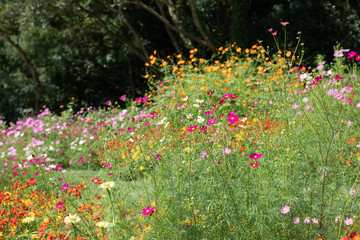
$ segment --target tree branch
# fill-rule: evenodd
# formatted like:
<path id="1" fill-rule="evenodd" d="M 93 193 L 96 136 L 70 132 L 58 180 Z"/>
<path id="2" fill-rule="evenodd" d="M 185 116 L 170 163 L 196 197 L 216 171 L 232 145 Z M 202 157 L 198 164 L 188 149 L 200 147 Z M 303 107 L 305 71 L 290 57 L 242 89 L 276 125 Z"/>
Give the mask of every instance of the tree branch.
<path id="1" fill-rule="evenodd" d="M 196 36 L 192 34 L 187 32 L 181 28 L 179 28 L 171 24 L 165 17 L 161 15 L 156 11 L 152 8 L 146 5 L 140 1 L 138 0 L 133 0 L 133 4 L 134 3 L 137 5 L 150 13 L 161 21 L 172 30 L 177 32 L 183 34 L 192 40 L 197 42 L 205 46 L 209 47 L 207 41 L 197 37 Z"/>
<path id="2" fill-rule="evenodd" d="M 36 67 L 34 66 L 29 58 L 22 48 L 10 38 L 10 37 L 4 30 L 0 29 L 0 35 L 12 46 L 19 52 L 23 59 L 27 67 L 30 71 L 31 72 L 35 87 L 35 97 L 34 101 L 35 113 L 38 114 L 40 110 L 40 100 L 42 95 L 41 90 L 41 84 L 39 79 L 39 75 Z"/>
<path id="3" fill-rule="evenodd" d="M 105 1 L 100 0 L 96 0 L 97 2 L 101 4 L 105 7 L 111 11 L 116 13 L 119 14 L 124 17 L 125 23 L 133 35 L 136 41 L 140 42 L 144 40 L 143 39 L 138 32 L 133 26 L 121 8 L 117 9 L 115 9 L 104 2 Z M 141 44 L 141 48 L 143 52 L 143 53 L 146 57 L 148 59 L 150 55 L 144 45 L 145 44 Z"/>
<path id="4" fill-rule="evenodd" d="M 205 44 L 208 48 L 214 52 L 216 51 L 216 47 L 215 46 L 211 41 L 209 37 L 204 30 L 201 24 L 199 17 L 197 13 L 197 11 L 192 0 L 187 0 L 188 4 L 190 8 L 193 20 L 196 27 L 203 39 L 205 40 L 206 44 Z"/>
<path id="5" fill-rule="evenodd" d="M 97 15 L 81 6 L 77 0 L 73 0 L 75 3 L 80 9 L 82 11 L 86 13 L 97 20 L 102 28 L 105 30 L 108 35 L 115 39 L 120 41 L 121 43 L 125 44 L 140 58 L 146 63 L 148 60 L 146 56 L 145 56 L 134 47 L 130 42 L 123 38 L 119 36 L 108 28 L 106 23 L 98 16 Z"/>

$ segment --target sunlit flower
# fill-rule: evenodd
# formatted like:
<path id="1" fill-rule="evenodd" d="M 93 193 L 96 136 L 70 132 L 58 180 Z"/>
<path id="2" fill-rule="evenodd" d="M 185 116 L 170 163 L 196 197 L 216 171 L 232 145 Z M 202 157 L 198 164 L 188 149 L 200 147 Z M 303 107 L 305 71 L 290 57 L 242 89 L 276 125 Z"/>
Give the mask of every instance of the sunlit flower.
<path id="1" fill-rule="evenodd" d="M 293 222 L 294 224 L 298 224 L 300 222 L 300 218 L 298 217 L 296 217 Z"/>
<path id="2" fill-rule="evenodd" d="M 70 214 L 64 218 L 64 223 L 67 224 L 75 223 L 80 221 L 81 220 L 75 213 L 74 215 Z"/>
<path id="3" fill-rule="evenodd" d="M 339 223 L 338 222 L 340 218 L 340 216 L 336 216 L 335 221 L 335 223 Z"/>
<path id="4" fill-rule="evenodd" d="M 106 182 L 101 184 L 99 187 L 103 189 L 108 189 L 109 190 L 114 187 L 115 183 L 111 181 L 112 182 Z"/>
<path id="5" fill-rule="evenodd" d="M 105 228 L 110 224 L 108 222 L 102 221 L 98 221 L 100 222 L 96 222 L 95 225 L 96 226 L 101 228 Z"/>
<path id="6" fill-rule="evenodd" d="M 313 223 L 318 224 L 318 219 L 314 218 L 311 219 Z"/>
<path id="7" fill-rule="evenodd" d="M 200 116 L 199 115 L 196 121 L 199 123 L 202 123 L 205 119 Z"/>
<path id="8" fill-rule="evenodd" d="M 306 217 L 304 221 L 304 223 L 310 223 L 310 217 Z"/>
<path id="9" fill-rule="evenodd" d="M 31 216 L 29 217 L 25 217 L 27 218 L 22 219 L 22 223 L 27 223 L 31 222 L 35 220 L 35 217 Z"/>
<path id="10" fill-rule="evenodd" d="M 290 211 L 290 207 L 286 205 L 280 209 L 280 212 L 284 214 L 288 213 Z"/>

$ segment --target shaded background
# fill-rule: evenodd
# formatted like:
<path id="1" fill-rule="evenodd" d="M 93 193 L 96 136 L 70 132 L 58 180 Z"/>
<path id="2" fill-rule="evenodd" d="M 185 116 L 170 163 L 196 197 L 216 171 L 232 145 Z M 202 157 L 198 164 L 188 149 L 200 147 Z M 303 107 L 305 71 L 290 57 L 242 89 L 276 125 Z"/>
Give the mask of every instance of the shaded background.
<path id="1" fill-rule="evenodd" d="M 198 56 L 209 57 L 218 47 L 236 41 L 238 46 L 245 48 L 254 44 L 259 40 L 263 40 L 263 45 L 275 48 L 271 34 L 266 30 L 270 27 L 278 31 L 281 40 L 283 31 L 280 21 L 288 21 L 287 32 L 287 47 L 291 49 L 295 47 L 299 30 L 305 52 L 304 65 L 312 65 L 317 55 L 322 54 L 328 62 L 332 60 L 334 46 L 339 43 L 342 47 L 357 51 L 360 43 L 360 2 L 355 0 L 319 0 L 315 1 L 291 0 L 55 0 L 51 1 L 33 0 L 2 0 L 0 4 L 0 116 L 8 122 L 39 112 L 45 105 L 55 112 L 60 112 L 59 106 L 74 101 L 77 109 L 83 106 L 103 106 L 107 100 L 117 101 L 123 93 L 132 98 L 144 94 L 147 88 L 144 65 L 154 50 L 163 58 L 174 53 L 187 53 L 190 49 L 199 48 Z"/>

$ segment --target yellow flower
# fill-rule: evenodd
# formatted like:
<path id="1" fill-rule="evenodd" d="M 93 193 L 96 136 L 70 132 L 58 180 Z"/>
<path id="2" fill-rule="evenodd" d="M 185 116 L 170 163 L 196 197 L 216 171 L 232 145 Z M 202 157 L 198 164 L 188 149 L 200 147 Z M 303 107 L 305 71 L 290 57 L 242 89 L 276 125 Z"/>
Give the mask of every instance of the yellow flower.
<path id="1" fill-rule="evenodd" d="M 143 230 L 147 233 L 148 233 L 152 230 L 150 225 L 149 225 Z"/>
<path id="2" fill-rule="evenodd" d="M 36 234 L 32 234 L 31 237 L 31 239 L 39 239 L 41 237 Z"/>
<path id="3" fill-rule="evenodd" d="M 140 166 L 139 170 L 142 171 L 144 170 L 144 167 L 142 166 Z"/>
<path id="4" fill-rule="evenodd" d="M 113 189 L 113 187 L 115 183 L 113 182 L 104 182 L 106 183 L 102 183 L 100 186 L 100 188 L 105 189 L 106 189 L 110 190 L 112 187 Z"/>

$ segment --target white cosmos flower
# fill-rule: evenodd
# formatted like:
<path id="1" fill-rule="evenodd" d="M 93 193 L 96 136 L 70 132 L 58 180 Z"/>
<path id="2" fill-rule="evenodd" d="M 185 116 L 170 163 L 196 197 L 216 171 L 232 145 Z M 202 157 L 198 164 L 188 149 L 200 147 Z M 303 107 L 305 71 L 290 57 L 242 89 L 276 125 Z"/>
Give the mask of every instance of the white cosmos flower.
<path id="1" fill-rule="evenodd" d="M 64 218 L 64 223 L 69 224 L 79 222 L 81 220 L 75 213 L 74 215 L 70 214 Z"/>
<path id="2" fill-rule="evenodd" d="M 112 182 L 106 182 L 101 184 L 99 187 L 103 189 L 108 189 L 109 190 L 114 187 L 115 183 L 111 181 Z"/>

